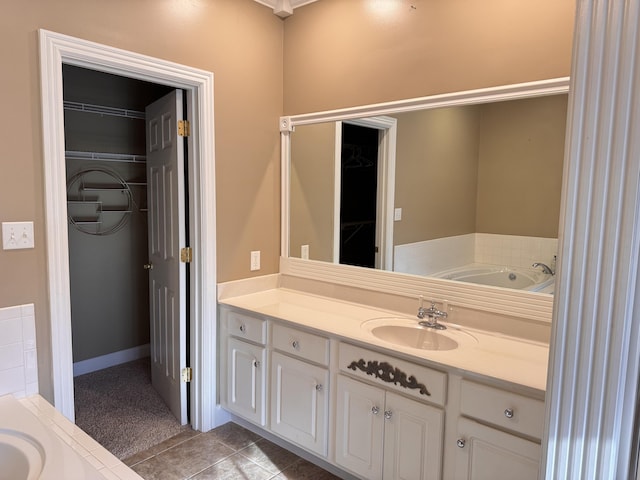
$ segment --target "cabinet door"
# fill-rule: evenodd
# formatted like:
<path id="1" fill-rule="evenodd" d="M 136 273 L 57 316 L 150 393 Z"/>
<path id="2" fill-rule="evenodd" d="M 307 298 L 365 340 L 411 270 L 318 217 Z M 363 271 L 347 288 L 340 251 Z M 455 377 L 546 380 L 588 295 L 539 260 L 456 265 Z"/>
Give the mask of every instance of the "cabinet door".
<path id="1" fill-rule="evenodd" d="M 496 480 L 538 480 L 540 453 L 540 445 L 513 435 L 461 418 L 458 423 L 459 440 L 457 446 L 448 446 L 456 449 L 456 479 L 464 479 L 483 480 L 487 479 Z"/>
<path id="2" fill-rule="evenodd" d="M 416 480 L 439 479 L 441 474 L 443 425 L 443 411 L 438 408 L 420 403 L 398 395 L 387 391 L 384 415 L 385 420 L 384 447 L 384 480 Z"/>
<path id="3" fill-rule="evenodd" d="M 271 352 L 271 430 L 295 443 L 316 453 L 326 457 L 327 453 L 327 418 L 329 394 L 328 387 L 328 370 L 281 354 L 277 352 Z"/>
<path id="4" fill-rule="evenodd" d="M 264 347 L 254 345 L 229 337 L 227 355 L 227 405 L 228 409 L 245 418 L 261 425 L 265 425 L 265 394 L 264 390 L 265 378 L 265 351 Z"/>
<path id="5" fill-rule="evenodd" d="M 339 375 L 337 381 L 336 429 L 336 445 L 335 460 L 337 464 L 357 474 L 363 478 L 374 480 L 382 478 L 384 417 L 384 406 L 385 394 L 383 390 Z"/>

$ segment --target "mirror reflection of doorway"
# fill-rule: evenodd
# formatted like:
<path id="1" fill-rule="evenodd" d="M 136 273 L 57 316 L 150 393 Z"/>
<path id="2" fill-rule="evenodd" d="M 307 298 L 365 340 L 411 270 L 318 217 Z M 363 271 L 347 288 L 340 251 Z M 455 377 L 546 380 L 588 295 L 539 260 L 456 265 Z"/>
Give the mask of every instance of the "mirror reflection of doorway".
<path id="1" fill-rule="evenodd" d="M 377 249 L 376 242 L 377 202 L 378 182 L 378 161 L 379 129 L 350 124 L 345 122 L 342 127 L 341 170 L 340 215 L 340 263 L 371 268 L 375 267 Z"/>

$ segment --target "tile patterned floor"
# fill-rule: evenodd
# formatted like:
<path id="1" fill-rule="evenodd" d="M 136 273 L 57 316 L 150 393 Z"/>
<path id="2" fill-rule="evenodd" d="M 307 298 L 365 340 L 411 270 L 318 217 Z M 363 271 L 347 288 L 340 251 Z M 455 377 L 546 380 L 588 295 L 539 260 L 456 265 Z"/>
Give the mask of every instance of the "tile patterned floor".
<path id="1" fill-rule="evenodd" d="M 146 480 L 210 480 L 333 480 L 339 478 L 250 431 L 234 423 L 228 423 L 222 426 L 205 433 L 190 430 L 181 433 L 147 450 L 128 458 L 123 461 Z"/>

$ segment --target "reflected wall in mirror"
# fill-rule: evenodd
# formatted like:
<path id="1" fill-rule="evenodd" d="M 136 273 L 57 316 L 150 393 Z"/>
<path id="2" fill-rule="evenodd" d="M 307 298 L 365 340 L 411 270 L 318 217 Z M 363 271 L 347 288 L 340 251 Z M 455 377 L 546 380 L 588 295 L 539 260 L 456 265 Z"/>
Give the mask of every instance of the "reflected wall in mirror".
<path id="1" fill-rule="evenodd" d="M 549 293 L 553 293 L 553 278 L 542 265 L 533 267 L 536 262 L 555 270 L 565 136 L 567 93 L 492 102 L 422 109 L 397 113 L 389 112 L 372 120 L 381 120 L 379 124 L 348 118 L 335 121 L 297 125 L 290 136 L 289 256 L 322 261 L 381 268 L 392 271 Z M 373 161 L 362 148 L 343 141 L 344 127 L 357 122 L 374 131 L 378 142 Z M 358 241 L 359 237 L 375 238 L 376 262 L 368 264 L 340 260 L 345 243 Z M 365 195 L 358 185 L 370 183 L 373 177 L 378 192 L 375 218 L 354 218 L 353 211 Z M 365 178 L 349 185 L 350 200 L 344 195 L 345 179 L 362 169 Z M 346 210 L 352 211 L 346 222 L 340 214 Z"/>

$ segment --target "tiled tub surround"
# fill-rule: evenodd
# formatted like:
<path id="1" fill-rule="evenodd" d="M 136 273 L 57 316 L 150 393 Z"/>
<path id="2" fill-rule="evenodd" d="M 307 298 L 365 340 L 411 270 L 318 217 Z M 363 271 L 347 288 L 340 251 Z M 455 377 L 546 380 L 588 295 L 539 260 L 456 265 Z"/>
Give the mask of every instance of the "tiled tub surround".
<path id="1" fill-rule="evenodd" d="M 38 393 L 38 380 L 35 320 L 33 303 L 10 307 L 0 308 L 0 395 L 11 394 L 17 397 L 21 397 Z"/>
<path id="2" fill-rule="evenodd" d="M 503 235 L 479 233 L 470 234 L 394 246 L 394 271 L 422 275 L 432 275 L 442 271 L 471 264 L 488 264 L 524 268 L 530 268 L 534 262 L 542 262 L 552 267 L 553 259 L 557 252 L 557 239 L 509 235 Z"/>
<path id="3" fill-rule="evenodd" d="M 53 442 L 54 455 L 58 456 L 64 454 L 76 455 L 80 462 L 84 467 L 83 473 L 74 476 L 68 472 L 54 472 L 46 478 L 52 479 L 79 480 L 99 479 L 116 480 L 141 480 L 143 479 L 60 413 L 40 395 L 33 395 L 19 400 L 20 407 L 25 409 L 24 414 L 32 416 L 28 418 L 36 421 L 37 425 L 45 429 L 44 436 L 48 438 L 47 442 Z M 20 425 L 10 425 L 12 419 L 6 419 L 0 422 L 0 429 L 5 428 L 12 430 L 18 430 Z M 5 396 L 5 400 L 11 408 L 15 408 L 13 399 Z M 52 455 L 51 452 L 44 451 L 45 455 Z M 0 409 L 4 406 L 0 403 Z M 0 419 L 3 415 L 0 411 Z"/>

